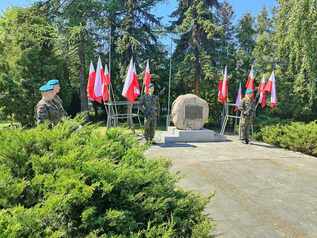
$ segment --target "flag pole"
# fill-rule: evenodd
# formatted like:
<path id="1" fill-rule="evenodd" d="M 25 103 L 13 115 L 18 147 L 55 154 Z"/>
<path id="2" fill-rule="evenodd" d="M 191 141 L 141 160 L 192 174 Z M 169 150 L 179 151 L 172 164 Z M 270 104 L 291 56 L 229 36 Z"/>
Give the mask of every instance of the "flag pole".
<path id="1" fill-rule="evenodd" d="M 111 48 L 112 42 L 112 32 L 110 27 L 109 36 L 109 56 L 108 54 L 109 60 L 108 59 L 109 72 L 110 84 L 108 89 L 109 91 L 109 95 L 110 93 L 109 97 L 110 103 L 112 100 L 112 96 L 114 100 L 115 101 L 114 97 L 114 93 L 112 85 L 111 76 L 111 70 L 112 64 L 111 66 L 112 61 L 111 63 L 112 53 L 112 46 Z"/>
<path id="2" fill-rule="evenodd" d="M 166 126 L 167 131 L 170 124 L 170 103 L 171 89 L 171 85 L 172 69 L 172 38 L 170 35 L 170 63 L 169 74 L 168 91 L 168 104 L 167 113 Z"/>
<path id="3" fill-rule="evenodd" d="M 144 82 L 144 78 L 142 82 L 141 96 L 142 98 L 144 91 L 144 85 L 145 87 Z M 143 78 L 145 76 L 146 72 L 146 67 L 148 59 L 147 61 L 146 59 L 145 64 L 145 69 L 143 73 Z"/>

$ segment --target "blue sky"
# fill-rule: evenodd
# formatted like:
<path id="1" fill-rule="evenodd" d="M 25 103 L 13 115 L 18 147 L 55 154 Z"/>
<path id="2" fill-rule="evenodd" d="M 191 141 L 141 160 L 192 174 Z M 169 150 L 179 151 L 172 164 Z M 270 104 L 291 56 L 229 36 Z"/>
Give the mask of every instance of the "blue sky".
<path id="1" fill-rule="evenodd" d="M 276 0 L 226 0 L 233 6 L 235 13 L 235 20 L 239 19 L 240 16 L 247 12 L 251 12 L 254 15 L 258 13 L 260 9 L 264 6 L 268 7 L 270 9 L 276 4 Z M 155 12 L 160 16 L 164 17 L 164 23 L 168 23 L 169 19 L 168 17 L 172 11 L 176 8 L 177 4 L 177 0 L 165 0 L 163 3 L 156 7 Z M 36 0 L 0 0 L 0 11 L 3 12 L 7 7 L 12 6 L 27 6 Z"/>
<path id="2" fill-rule="evenodd" d="M 235 22 L 236 21 L 244 14 L 248 12 L 249 12 L 253 15 L 256 15 L 265 5 L 270 11 L 276 4 L 276 0 L 227 0 L 233 7 L 235 13 L 234 18 Z M 165 0 L 164 2 L 160 4 L 156 7 L 155 11 L 159 16 L 163 17 L 163 21 L 165 24 L 169 22 L 170 18 L 168 17 L 171 13 L 177 6 L 177 0 Z"/>
<path id="3" fill-rule="evenodd" d="M 233 7 L 235 13 L 234 16 L 234 22 L 237 22 L 242 15 L 248 12 L 255 16 L 265 5 L 270 11 L 276 4 L 276 0 L 227 0 Z M 156 15 L 163 18 L 163 24 L 167 25 L 171 19 L 170 19 L 169 15 L 176 9 L 177 5 L 177 0 L 165 0 L 157 6 L 155 8 L 153 11 Z M 0 0 L 0 13 L 4 11 L 7 8 L 11 6 L 27 6 L 31 4 L 37 0 Z M 169 37 L 162 37 L 161 39 L 164 45 L 169 45 Z M 219 0 L 222 1 L 224 0 Z"/>

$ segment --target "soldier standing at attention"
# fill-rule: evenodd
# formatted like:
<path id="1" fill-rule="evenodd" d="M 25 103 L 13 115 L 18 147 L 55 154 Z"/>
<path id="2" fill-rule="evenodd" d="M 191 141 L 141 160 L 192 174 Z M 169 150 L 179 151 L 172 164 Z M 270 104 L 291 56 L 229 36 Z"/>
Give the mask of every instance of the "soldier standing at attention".
<path id="1" fill-rule="evenodd" d="M 67 116 L 67 112 L 64 110 L 63 106 L 63 102 L 61 98 L 57 95 L 60 91 L 61 87 L 60 88 L 59 80 L 55 79 L 47 81 L 47 84 L 53 86 L 55 96 L 54 97 L 52 101 L 56 106 L 57 107 L 60 114 L 61 119 L 62 118 Z"/>
<path id="2" fill-rule="evenodd" d="M 144 119 L 145 117 L 144 124 L 144 136 L 147 142 L 152 143 L 154 136 L 157 122 L 157 118 L 159 114 L 160 108 L 159 101 L 158 97 L 153 94 L 154 92 L 154 86 L 151 82 L 150 86 L 149 95 L 145 95 L 141 97 L 140 101 L 140 105 L 139 105 L 141 110 L 144 114 Z"/>
<path id="3" fill-rule="evenodd" d="M 48 85 L 46 84 L 42 86 L 39 89 L 42 95 L 42 99 L 40 100 L 36 106 L 36 123 L 39 124 L 44 122 L 47 121 L 52 125 L 57 124 L 60 120 L 61 119 L 60 114 L 56 105 L 52 102 L 55 95 L 52 85 Z"/>
<path id="4" fill-rule="evenodd" d="M 251 89 L 247 89 L 245 95 L 245 97 L 243 98 L 240 106 L 239 109 L 241 111 L 240 126 L 240 131 L 242 136 L 242 140 L 247 144 L 249 143 L 249 140 L 250 128 L 253 122 L 254 112 L 255 112 L 253 100 L 252 96 L 253 92 Z"/>

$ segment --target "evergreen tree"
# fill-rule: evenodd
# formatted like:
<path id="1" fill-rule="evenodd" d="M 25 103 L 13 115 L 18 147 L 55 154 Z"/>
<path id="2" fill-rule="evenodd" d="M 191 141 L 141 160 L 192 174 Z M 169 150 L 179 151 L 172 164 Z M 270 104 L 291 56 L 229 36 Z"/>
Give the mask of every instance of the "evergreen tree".
<path id="1" fill-rule="evenodd" d="M 39 87 L 50 79 L 57 78 L 61 80 L 61 84 L 66 88 L 68 87 L 68 79 L 64 74 L 64 61 L 59 55 L 56 45 L 58 34 L 56 28 L 49 24 L 48 19 L 40 14 L 36 8 L 13 8 L 6 11 L 0 19 L 0 55 L 1 59 L 0 68 L 0 89 L 2 96 L 0 99 L 1 109 L 4 114 L 20 122 L 24 125 L 31 125 L 35 122 L 34 111 L 36 104 L 40 99 Z M 70 90 L 65 90 L 62 95 L 67 107 L 69 103 Z"/>
<path id="2" fill-rule="evenodd" d="M 179 38 L 176 42 L 177 46 L 174 54 L 174 58 L 177 63 L 176 70 L 176 78 L 183 85 L 183 89 L 186 91 L 194 89 L 196 95 L 200 95 L 200 83 L 207 79 L 211 79 L 215 77 L 215 72 L 214 68 L 215 62 L 212 61 L 212 58 L 215 54 L 214 50 L 215 46 L 214 37 L 216 32 L 219 30 L 216 24 L 214 9 L 218 7 L 218 1 L 214 0 L 206 0 L 202 1 L 198 0 L 180 0 L 178 7 L 172 14 L 172 17 L 178 18 L 173 23 L 171 28 L 179 33 Z"/>
<path id="3" fill-rule="evenodd" d="M 255 41 L 256 33 L 254 19 L 250 13 L 246 13 L 240 20 L 236 28 L 236 36 L 238 43 L 238 47 L 236 53 L 236 60 L 237 64 L 236 73 L 237 77 L 242 81 L 242 86 L 246 79 L 250 70 L 251 66 L 254 62 L 254 58 L 252 56 L 252 52 L 255 45 Z"/>
<path id="4" fill-rule="evenodd" d="M 247 54 L 251 54 L 255 44 L 255 35 L 256 31 L 254 28 L 254 19 L 250 13 L 248 13 L 244 15 L 239 22 L 237 29 L 237 38 L 239 42 L 239 47 Z"/>
<path id="5" fill-rule="evenodd" d="M 257 18 L 257 33 L 256 42 L 252 54 L 254 58 L 255 62 L 255 69 L 257 73 L 257 81 L 259 82 L 263 75 L 267 80 L 270 75 L 272 71 L 276 61 L 274 56 L 275 48 L 275 44 L 273 40 L 272 24 L 272 20 L 270 19 L 269 14 L 266 8 L 263 8 L 259 14 Z"/>
<path id="6" fill-rule="evenodd" d="M 234 12 L 232 6 L 225 0 L 220 6 L 217 15 L 218 24 L 221 30 L 217 39 L 217 57 L 218 61 L 217 64 L 217 68 L 223 70 L 226 65 L 228 67 L 229 79 L 230 80 L 229 87 L 229 100 L 234 102 L 239 83 L 241 79 L 237 73 L 236 68 L 237 63 L 236 56 L 236 48 L 237 48 L 235 36 L 235 30 L 233 22 Z M 220 77 L 223 77 L 222 73 Z"/>
<path id="7" fill-rule="evenodd" d="M 218 24 L 221 28 L 221 31 L 219 31 L 219 35 L 217 41 L 218 41 L 217 48 L 218 62 L 217 66 L 224 67 L 225 64 L 226 65 L 230 68 L 232 69 L 234 67 L 235 63 L 235 57 L 234 59 L 235 51 L 235 41 L 233 20 L 234 12 L 232 6 L 226 1 L 224 1 L 220 6 L 218 11 L 217 12 Z"/>

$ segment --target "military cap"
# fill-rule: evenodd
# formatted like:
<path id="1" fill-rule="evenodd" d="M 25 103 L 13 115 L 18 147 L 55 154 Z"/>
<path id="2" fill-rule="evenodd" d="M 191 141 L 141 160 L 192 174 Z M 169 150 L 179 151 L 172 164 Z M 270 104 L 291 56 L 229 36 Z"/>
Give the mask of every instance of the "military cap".
<path id="1" fill-rule="evenodd" d="M 253 94 L 253 90 L 251 89 L 247 89 L 245 93 L 247 95 Z"/>
<path id="2" fill-rule="evenodd" d="M 58 85 L 59 85 L 59 80 L 55 79 L 51 79 L 53 80 L 50 80 L 46 83 L 49 85 L 53 85 L 51 86 Z"/>
<path id="3" fill-rule="evenodd" d="M 54 89 L 53 86 L 54 85 L 50 85 L 47 84 L 43 85 L 38 89 L 42 92 L 48 92 L 53 90 Z"/>

